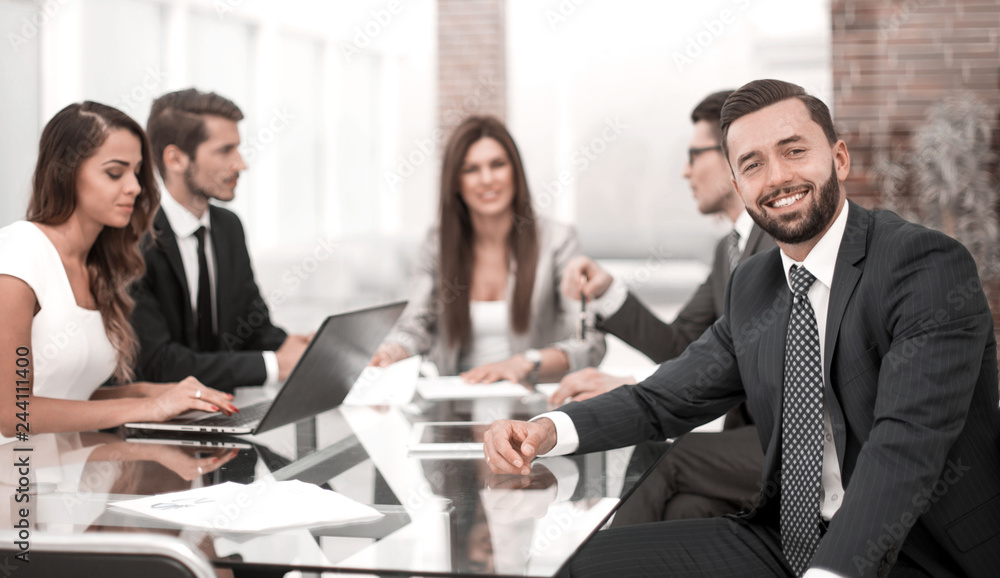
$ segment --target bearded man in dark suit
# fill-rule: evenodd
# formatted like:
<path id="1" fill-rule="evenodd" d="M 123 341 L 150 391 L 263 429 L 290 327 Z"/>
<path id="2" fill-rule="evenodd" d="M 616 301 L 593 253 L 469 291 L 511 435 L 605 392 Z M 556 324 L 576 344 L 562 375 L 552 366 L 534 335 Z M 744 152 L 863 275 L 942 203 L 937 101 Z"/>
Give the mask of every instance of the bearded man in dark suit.
<path id="1" fill-rule="evenodd" d="M 527 473 L 536 454 L 596 451 L 679 435 L 745 400 L 754 419 L 765 457 L 760 501 L 750 513 L 719 518 L 646 524 L 598 533 L 572 560 L 569 570 L 573 576 L 607 575 L 872 576 L 993 576 L 1000 565 L 1000 421 L 996 351 L 992 317 L 972 257 L 962 245 L 943 234 L 906 222 L 891 212 L 867 210 L 847 200 L 843 184 L 851 165 L 846 144 L 836 136 L 827 106 L 794 84 L 765 79 L 747 84 L 728 97 L 722 113 L 723 145 L 736 186 L 755 222 L 775 238 L 780 248 L 749 259 L 736 269 L 727 288 L 724 315 L 680 357 L 665 364 L 645 382 L 568 406 L 530 422 L 497 421 L 487 433 L 483 451 L 494 472 Z"/>
<path id="2" fill-rule="evenodd" d="M 309 338 L 299 335 L 289 335 L 271 323 L 268 309 L 256 284 L 241 220 L 232 212 L 209 202 L 233 200 L 239 175 L 246 166 L 239 151 L 240 137 L 237 124 L 244 115 L 235 103 L 217 94 L 189 89 L 163 95 L 153 103 L 147 127 L 157 167 L 166 190 L 154 222 L 154 233 L 145 243 L 146 274 L 134 290 L 135 308 L 132 321 L 141 345 L 137 374 L 142 380 L 171 382 L 192 375 L 213 388 L 231 392 L 236 386 L 263 385 L 284 380 L 303 353 Z"/>

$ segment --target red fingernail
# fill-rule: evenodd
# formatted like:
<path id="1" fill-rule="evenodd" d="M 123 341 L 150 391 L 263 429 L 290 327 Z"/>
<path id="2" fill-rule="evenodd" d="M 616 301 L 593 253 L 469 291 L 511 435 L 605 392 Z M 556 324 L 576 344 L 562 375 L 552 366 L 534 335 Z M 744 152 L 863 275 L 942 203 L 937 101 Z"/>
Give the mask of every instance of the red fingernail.
<path id="1" fill-rule="evenodd" d="M 237 407 L 233 406 L 230 406 L 231 411 L 238 413 L 240 411 Z"/>
<path id="2" fill-rule="evenodd" d="M 214 406 L 211 406 L 212 411 L 219 411 L 219 407 L 212 405 Z"/>

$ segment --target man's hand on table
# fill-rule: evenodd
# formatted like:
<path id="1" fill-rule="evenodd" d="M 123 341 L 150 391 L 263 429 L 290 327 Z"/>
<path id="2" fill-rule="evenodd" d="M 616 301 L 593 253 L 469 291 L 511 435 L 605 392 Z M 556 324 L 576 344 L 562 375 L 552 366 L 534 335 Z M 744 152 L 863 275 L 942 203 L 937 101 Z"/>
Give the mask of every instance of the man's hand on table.
<path id="1" fill-rule="evenodd" d="M 499 474 L 509 474 L 530 475 L 530 462 L 538 455 L 547 453 L 555 446 L 557 437 L 555 425 L 546 417 L 533 422 L 502 420 L 494 421 L 484 435 L 484 454 L 492 472 Z"/>
<path id="2" fill-rule="evenodd" d="M 622 377 L 610 375 L 593 368 L 587 368 L 567 375 L 560 382 L 559 387 L 549 399 L 550 406 L 556 407 L 568 401 L 582 401 L 610 391 L 622 385 L 635 384 L 636 380 L 632 377 Z"/>

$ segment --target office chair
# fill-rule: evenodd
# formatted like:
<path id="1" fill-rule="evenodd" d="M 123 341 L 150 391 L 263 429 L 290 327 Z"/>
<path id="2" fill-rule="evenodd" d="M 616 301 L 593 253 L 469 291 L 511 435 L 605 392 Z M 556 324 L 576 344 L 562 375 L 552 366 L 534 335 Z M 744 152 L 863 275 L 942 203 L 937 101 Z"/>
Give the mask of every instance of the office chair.
<path id="1" fill-rule="evenodd" d="M 154 578 L 215 578 L 215 572 L 205 556 L 174 537 L 157 534 L 96 533 L 68 534 L 53 534 L 32 531 L 30 538 L 29 564 L 14 557 L 21 552 L 13 542 L 18 539 L 12 532 L 0 532 L 0 576 L 37 577 L 41 578 L 107 576 Z"/>

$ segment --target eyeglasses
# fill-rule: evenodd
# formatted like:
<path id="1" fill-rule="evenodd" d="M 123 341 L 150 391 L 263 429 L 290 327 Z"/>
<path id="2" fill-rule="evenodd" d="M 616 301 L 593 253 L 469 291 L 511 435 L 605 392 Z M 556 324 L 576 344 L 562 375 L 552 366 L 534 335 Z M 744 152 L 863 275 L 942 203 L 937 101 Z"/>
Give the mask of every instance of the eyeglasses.
<path id="1" fill-rule="evenodd" d="M 721 145 L 712 146 L 697 148 L 688 148 L 689 164 L 693 165 L 696 157 L 701 154 L 705 152 L 712 151 L 721 151 L 722 149 Z"/>

